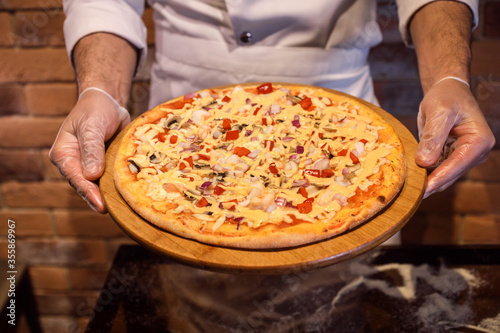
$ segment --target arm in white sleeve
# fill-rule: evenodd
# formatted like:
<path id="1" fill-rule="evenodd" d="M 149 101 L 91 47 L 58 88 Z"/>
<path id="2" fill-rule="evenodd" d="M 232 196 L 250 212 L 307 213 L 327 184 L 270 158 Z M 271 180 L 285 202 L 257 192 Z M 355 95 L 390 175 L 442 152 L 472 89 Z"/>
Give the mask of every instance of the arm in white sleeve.
<path id="1" fill-rule="evenodd" d="M 63 5 L 66 18 L 64 25 L 64 33 L 66 46 L 68 54 L 72 62 L 72 53 L 75 46 L 82 37 L 98 32 L 103 32 L 113 34 L 126 40 L 140 50 L 140 58 L 138 62 L 137 71 L 140 71 L 147 55 L 147 46 L 146 42 L 147 30 L 142 20 L 142 16 L 145 4 L 145 0 L 64 0 Z"/>
<path id="2" fill-rule="evenodd" d="M 399 24 L 399 28 L 402 35 L 404 41 L 408 46 L 413 44 L 409 30 L 409 25 L 412 18 L 417 11 L 429 3 L 443 0 L 396 0 L 398 8 Z M 471 11 L 473 15 L 473 29 L 477 28 L 478 22 L 478 10 L 479 0 L 453 0 L 457 2 L 460 2 L 468 6 Z"/>

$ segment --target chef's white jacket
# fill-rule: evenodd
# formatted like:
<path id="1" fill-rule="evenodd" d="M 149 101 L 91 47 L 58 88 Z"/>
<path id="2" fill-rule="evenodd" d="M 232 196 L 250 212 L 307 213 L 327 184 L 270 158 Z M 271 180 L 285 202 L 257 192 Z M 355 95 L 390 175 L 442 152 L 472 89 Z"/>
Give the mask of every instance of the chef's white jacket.
<path id="1" fill-rule="evenodd" d="M 234 83 L 263 81 L 288 82 L 317 85 L 345 92 L 376 103 L 367 58 L 369 49 L 381 41 L 381 32 L 376 20 L 376 0 L 244 0 L 147 0 L 155 11 L 156 59 L 151 71 L 151 107 L 172 98 L 194 91 L 214 86 Z M 144 63 L 147 51 L 146 36 L 147 32 L 141 18 L 146 0 L 64 0 L 65 19 L 64 28 L 67 49 L 70 56 L 75 44 L 83 37 L 94 32 L 108 32 L 126 39 L 141 51 L 140 68 Z M 436 0 L 396 0 L 402 36 L 407 44 L 411 44 L 408 31 L 408 24 L 413 14 L 425 5 Z M 478 0 L 459 0 L 470 7 L 474 17 L 474 26 L 478 21 Z"/>

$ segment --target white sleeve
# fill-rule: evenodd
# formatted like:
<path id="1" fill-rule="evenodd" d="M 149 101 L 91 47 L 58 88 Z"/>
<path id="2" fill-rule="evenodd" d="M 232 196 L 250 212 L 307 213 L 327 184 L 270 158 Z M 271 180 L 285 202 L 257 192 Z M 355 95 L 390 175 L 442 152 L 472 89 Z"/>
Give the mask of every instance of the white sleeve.
<path id="1" fill-rule="evenodd" d="M 87 35 L 98 32 L 107 32 L 118 36 L 128 41 L 140 50 L 140 56 L 138 70 L 139 71 L 145 61 L 147 53 L 147 46 L 146 42 L 147 30 L 142 20 L 142 16 L 146 0 L 64 0 L 63 6 L 66 17 L 64 24 L 64 32 L 66 48 L 71 61 L 73 49 L 79 40 Z"/>
<path id="2" fill-rule="evenodd" d="M 409 24 L 413 16 L 419 9 L 432 2 L 439 1 L 442 0 L 396 0 L 398 8 L 399 24 L 399 28 L 403 38 L 404 42 L 408 45 L 412 44 L 410 35 L 409 30 Z M 478 23 L 478 12 L 479 0 L 453 0 L 455 1 L 463 3 L 469 7 L 473 15 L 473 30 L 477 27 Z"/>

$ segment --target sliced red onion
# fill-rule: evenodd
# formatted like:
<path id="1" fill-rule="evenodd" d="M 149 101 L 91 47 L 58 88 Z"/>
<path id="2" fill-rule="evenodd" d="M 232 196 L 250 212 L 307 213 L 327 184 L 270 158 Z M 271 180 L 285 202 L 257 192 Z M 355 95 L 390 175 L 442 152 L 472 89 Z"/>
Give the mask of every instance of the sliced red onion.
<path id="1" fill-rule="evenodd" d="M 223 133 L 218 130 L 216 130 L 213 134 L 213 138 L 215 139 L 219 138 L 222 134 Z"/>
<path id="2" fill-rule="evenodd" d="M 246 137 L 250 136 L 253 132 L 252 130 L 247 130 L 245 134 Z"/>
<path id="3" fill-rule="evenodd" d="M 256 158 L 259 154 L 261 150 L 260 149 L 256 149 L 252 151 L 248 156 L 248 157 L 252 159 Z"/>
<path id="4" fill-rule="evenodd" d="M 192 119 L 188 119 L 186 123 L 189 124 L 193 123 Z"/>
<path id="5" fill-rule="evenodd" d="M 184 99 L 188 99 L 193 98 L 197 96 L 197 92 L 192 92 L 184 95 Z"/>
<path id="6" fill-rule="evenodd" d="M 313 162 L 312 158 L 310 158 L 304 161 L 304 166 L 307 166 L 312 164 Z"/>
<path id="7" fill-rule="evenodd" d="M 218 207 L 219 209 L 223 209 L 223 204 L 221 203 L 223 202 L 219 203 Z"/>
<path id="8" fill-rule="evenodd" d="M 275 201 L 276 205 L 282 208 L 283 207 L 286 205 L 286 199 L 281 197 L 277 197 Z"/>
<path id="9" fill-rule="evenodd" d="M 295 139 L 293 138 L 295 137 L 287 136 L 283 138 L 284 143 L 285 142 L 289 142 Z"/>
<path id="10" fill-rule="evenodd" d="M 271 107 L 270 112 L 270 114 L 276 114 L 280 113 L 280 106 L 275 104 L 274 103 Z"/>
<path id="11" fill-rule="evenodd" d="M 198 135 L 194 134 L 196 135 L 190 135 L 186 136 L 186 140 L 189 141 L 196 141 L 198 139 Z"/>
<path id="12" fill-rule="evenodd" d="M 286 207 L 293 208 L 298 208 L 294 205 L 293 205 L 291 201 L 289 201 L 286 203 Z"/>
<path id="13" fill-rule="evenodd" d="M 345 175 L 349 173 L 349 169 L 347 168 L 343 168 L 342 171 L 342 175 Z"/>
<path id="14" fill-rule="evenodd" d="M 260 139 L 257 137 L 253 137 L 249 140 L 252 141 L 257 141 Z"/>
<path id="15" fill-rule="evenodd" d="M 246 104 L 251 104 L 251 101 L 248 97 L 246 100 Z"/>
<path id="16" fill-rule="evenodd" d="M 181 141 L 183 142 L 180 142 L 176 145 L 181 148 L 186 148 L 186 149 L 191 147 L 191 144 L 187 142 Z"/>
<path id="17" fill-rule="evenodd" d="M 306 179 L 303 179 L 299 180 L 294 180 L 292 184 L 292 187 L 308 187 L 310 184 L 308 180 Z"/>
<path id="18" fill-rule="evenodd" d="M 238 222 L 238 223 L 242 221 L 244 217 L 236 217 L 238 218 L 234 218 L 234 221 Z"/>
<path id="19" fill-rule="evenodd" d="M 300 128 L 301 127 L 300 120 L 293 120 L 292 123 L 293 126 L 297 128 Z"/>
<path id="20" fill-rule="evenodd" d="M 289 158 L 290 161 L 294 161 L 300 159 L 300 158 L 299 154 L 292 154 Z"/>
<path id="21" fill-rule="evenodd" d="M 258 103 L 254 103 L 250 105 L 253 107 L 257 105 L 257 104 Z"/>
<path id="22" fill-rule="evenodd" d="M 205 190 L 209 187 L 211 186 L 212 182 L 208 181 L 204 182 L 200 187 L 201 189 Z"/>
<path id="23" fill-rule="evenodd" d="M 297 146 L 296 149 L 297 154 L 301 154 L 304 153 L 304 147 L 302 146 Z"/>
<path id="24" fill-rule="evenodd" d="M 313 163 L 312 169 L 322 170 L 327 169 L 328 169 L 330 165 L 329 162 L 330 162 L 329 159 L 323 158 L 324 159 L 320 159 Z"/>

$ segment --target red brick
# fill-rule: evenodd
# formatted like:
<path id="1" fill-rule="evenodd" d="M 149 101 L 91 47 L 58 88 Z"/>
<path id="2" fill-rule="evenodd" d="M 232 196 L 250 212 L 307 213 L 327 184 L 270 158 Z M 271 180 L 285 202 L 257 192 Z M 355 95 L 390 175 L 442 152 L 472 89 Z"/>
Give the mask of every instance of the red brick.
<path id="1" fill-rule="evenodd" d="M 17 84 L 0 84 L 0 99 L 3 103 L 0 103 L 0 116 L 8 115 L 13 114 L 25 114 L 27 111 L 25 97 L 24 89 L 21 85 Z"/>
<path id="2" fill-rule="evenodd" d="M 97 300 L 98 295 L 98 291 L 62 291 L 58 292 L 41 290 L 35 290 L 35 297 L 39 314 L 43 316 L 47 315 L 70 316 L 89 316 L 92 312 Z"/>
<path id="3" fill-rule="evenodd" d="M 454 211 L 460 213 L 477 213 L 500 212 L 500 183 L 487 183 L 466 181 L 457 184 L 454 200 Z"/>
<path id="4" fill-rule="evenodd" d="M 88 210 L 59 210 L 54 213 L 54 219 L 55 225 L 58 235 L 63 236 L 78 236 L 101 237 L 116 237 L 124 235 L 120 228 L 119 228 L 109 215 L 104 215 Z"/>
<path id="5" fill-rule="evenodd" d="M 403 228 L 401 232 L 402 244 L 435 245 L 442 245 L 459 244 L 460 239 L 461 221 L 460 216 L 449 214 L 416 214 L 411 219 Z"/>
<path id="6" fill-rule="evenodd" d="M 38 10 L 36 11 L 19 11 L 15 13 L 15 32 L 18 43 L 23 46 L 64 46 L 63 24 L 64 22 L 65 16 L 62 10 Z"/>
<path id="7" fill-rule="evenodd" d="M 76 104 L 78 97 L 76 84 L 72 83 L 54 83 L 52 84 L 31 84 L 26 86 L 26 97 L 28 108 L 32 114 L 46 116 L 62 116 L 68 114 Z"/>
<path id="8" fill-rule="evenodd" d="M 487 1 L 484 5 L 485 6 L 484 11 L 484 17 L 483 36 L 490 38 L 500 38 L 500 22 L 498 18 L 500 17 L 500 2 Z"/>
<path id="9" fill-rule="evenodd" d="M 154 14 L 154 10 L 151 8 L 146 8 L 144 11 L 142 18 L 145 25 L 147 29 L 147 44 L 152 46 L 155 42 L 155 26 L 153 18 Z"/>
<path id="10" fill-rule="evenodd" d="M 103 267 L 85 267 L 81 268 L 69 268 L 69 279 L 72 290 L 100 290 L 103 286 L 108 273 L 108 269 Z"/>
<path id="11" fill-rule="evenodd" d="M 3 31 L 0 35 L 0 46 L 10 46 L 14 45 L 15 41 L 15 39 L 12 24 L 12 18 L 10 14 L 8 13 L 4 12 L 0 13 L 0 31 Z"/>
<path id="12" fill-rule="evenodd" d="M 16 239 L 16 258 L 31 265 L 41 265 L 50 266 L 54 265 L 77 266 L 103 264 L 107 264 L 107 258 L 105 242 L 97 240 L 58 239 Z"/>
<path id="13" fill-rule="evenodd" d="M 36 49 L 0 49 L 0 59 L 2 59 L 2 66 L 0 66 L 0 83 L 7 82 L 29 82 L 52 81 L 73 81 L 75 78 L 72 67 L 71 68 L 65 48 L 38 48 Z"/>
<path id="14" fill-rule="evenodd" d="M 0 0 L 0 9 L 28 9 L 49 8 L 62 8 L 62 4 L 63 0 Z"/>
<path id="15" fill-rule="evenodd" d="M 452 213 L 454 209 L 454 205 L 453 198 L 454 200 L 457 184 L 457 182 L 442 192 L 438 192 L 427 198 L 423 200 L 416 213 L 428 213 L 437 214 Z"/>
<path id="16" fill-rule="evenodd" d="M 40 316 L 40 324 L 43 332 L 58 333 L 79 333 L 85 331 L 85 327 L 81 327 L 79 321 L 76 317 L 70 316 Z"/>
<path id="17" fill-rule="evenodd" d="M 498 60 L 498 54 L 500 54 L 500 40 L 478 40 L 472 42 L 472 53 L 471 74 L 474 76 L 479 76 L 488 77 L 491 75 L 494 77 L 500 77 L 500 63 Z"/>
<path id="18" fill-rule="evenodd" d="M 33 266 L 28 269 L 34 289 L 64 290 L 66 290 L 69 288 L 68 279 L 68 269 L 63 267 L 37 266 Z"/>
<path id="19" fill-rule="evenodd" d="M 500 244 L 500 215 L 479 215 L 477 216 L 465 216 L 464 235 L 464 244 Z"/>
<path id="20" fill-rule="evenodd" d="M 62 175 L 59 170 L 50 160 L 49 155 L 50 149 L 44 149 L 41 151 L 43 166 L 44 166 L 45 174 L 45 179 L 48 180 L 64 181 L 66 180 Z"/>
<path id="21" fill-rule="evenodd" d="M 494 81 L 491 76 L 488 77 L 479 77 L 476 79 L 478 82 L 474 88 L 474 94 L 482 111 L 486 116 L 491 117 L 495 117 L 500 118 L 498 110 L 500 103 L 500 81 Z"/>
<path id="22" fill-rule="evenodd" d="M 11 116 L 3 117 L 0 123 L 0 147 L 9 147 L 7 148 L 22 147 L 26 148 L 33 147 L 51 147 L 64 120 L 64 118 L 38 118 Z"/>
<path id="23" fill-rule="evenodd" d="M 7 235 L 8 231 L 8 226 L 6 222 L 9 219 L 15 221 L 15 234 L 17 237 L 32 236 L 49 236 L 54 234 L 49 212 L 47 210 L 36 209 L 32 210 L 0 210 L 0 221 L 5 221 L 0 224 L 0 235 Z"/>
<path id="24" fill-rule="evenodd" d="M 500 150 L 492 150 L 489 155 L 488 160 L 476 167 L 470 170 L 468 174 L 468 179 L 474 180 L 491 181 L 500 181 Z"/>
<path id="25" fill-rule="evenodd" d="M 21 183 L 13 181 L 1 184 L 2 193 L 6 205 L 10 207 L 27 207 L 50 208 L 65 208 L 70 207 L 83 208 L 87 208 L 87 204 L 67 182 L 25 182 Z"/>
<path id="26" fill-rule="evenodd" d="M 31 181 L 38 180 L 42 180 L 44 175 L 44 171 L 41 157 L 38 151 L 34 150 L 28 150 L 24 149 L 20 150 L 8 149 L 0 149 L 0 181 L 12 180 Z"/>

